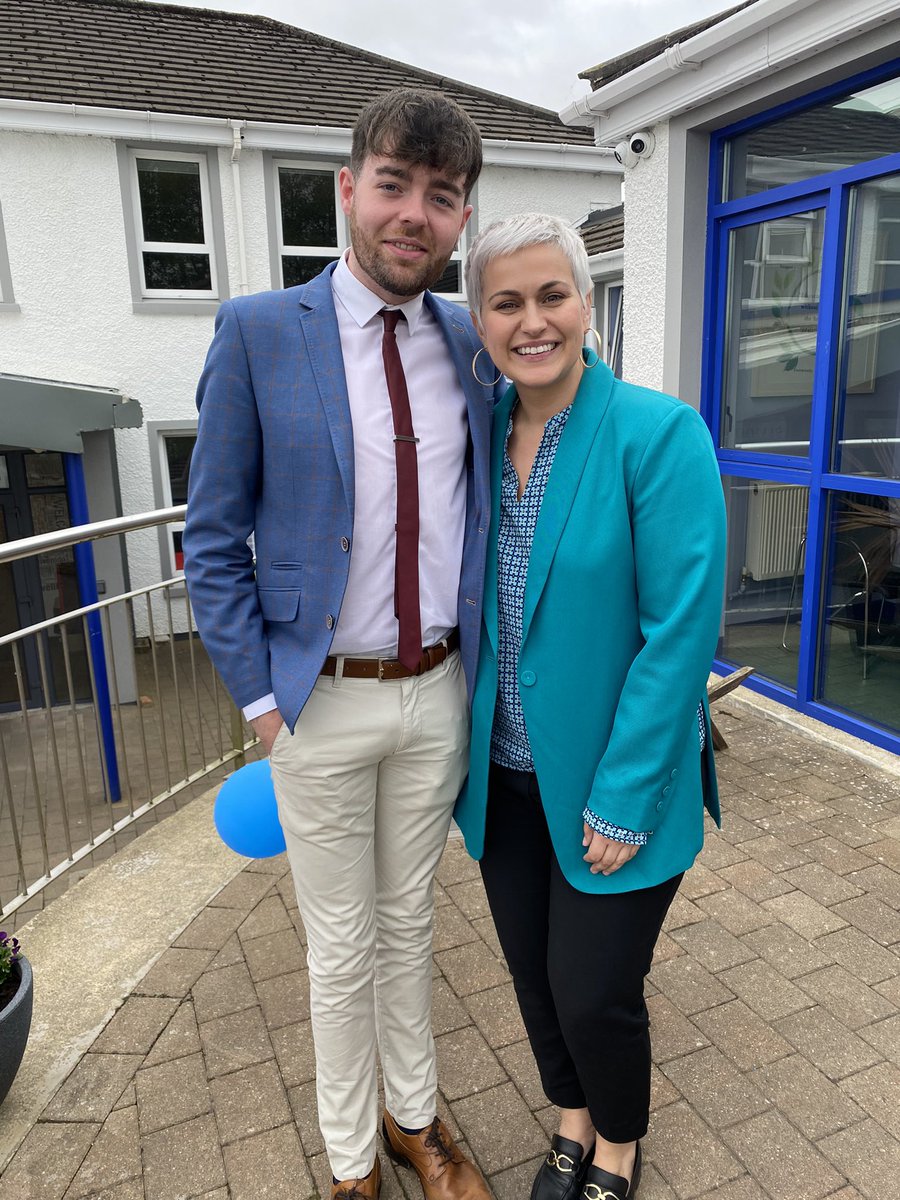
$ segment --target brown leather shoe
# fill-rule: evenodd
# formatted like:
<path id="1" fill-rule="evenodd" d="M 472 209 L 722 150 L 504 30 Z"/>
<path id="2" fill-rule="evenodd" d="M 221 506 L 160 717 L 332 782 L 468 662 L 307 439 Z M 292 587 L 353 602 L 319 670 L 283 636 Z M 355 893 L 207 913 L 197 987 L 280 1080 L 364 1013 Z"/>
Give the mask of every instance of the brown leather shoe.
<path id="1" fill-rule="evenodd" d="M 421 1183 L 425 1200 L 492 1200 L 492 1195 L 480 1171 L 459 1150 L 443 1122 L 436 1116 L 429 1128 L 416 1135 L 403 1134 L 389 1113 L 385 1110 L 382 1131 L 385 1147 L 390 1158 L 399 1165 L 413 1168 Z"/>
<path id="2" fill-rule="evenodd" d="M 331 1192 L 331 1200 L 378 1200 L 381 1189 L 381 1176 L 380 1161 L 376 1158 L 373 1169 L 365 1178 L 361 1179 L 342 1181 L 336 1184 L 332 1183 Z"/>

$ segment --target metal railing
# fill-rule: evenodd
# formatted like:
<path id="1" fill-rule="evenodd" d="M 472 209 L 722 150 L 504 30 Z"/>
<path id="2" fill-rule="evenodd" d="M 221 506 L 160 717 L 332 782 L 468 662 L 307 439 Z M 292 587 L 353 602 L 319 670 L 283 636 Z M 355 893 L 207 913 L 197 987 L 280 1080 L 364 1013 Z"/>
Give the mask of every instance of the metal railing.
<path id="1" fill-rule="evenodd" d="M 0 670 L 5 674 L 5 711 L 0 716 L 0 918 L 8 917 L 96 850 L 136 824 L 144 816 L 229 761 L 241 766 L 254 741 L 220 682 L 201 645 L 183 579 L 178 577 L 92 602 L 0 637 Z M 74 547 L 81 582 L 93 580 L 92 554 L 87 542 L 183 520 L 182 506 L 80 526 L 0 545 L 0 568 L 17 560 Z"/>

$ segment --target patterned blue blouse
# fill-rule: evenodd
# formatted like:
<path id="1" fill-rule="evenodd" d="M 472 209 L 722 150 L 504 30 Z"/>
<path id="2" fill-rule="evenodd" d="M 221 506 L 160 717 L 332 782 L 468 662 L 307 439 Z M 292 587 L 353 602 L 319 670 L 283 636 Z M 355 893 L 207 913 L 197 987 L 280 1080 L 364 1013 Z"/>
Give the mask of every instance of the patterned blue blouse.
<path id="1" fill-rule="evenodd" d="M 491 740 L 491 760 L 499 765 L 516 770 L 533 772 L 534 764 L 518 687 L 518 662 L 521 645 L 525 586 L 534 534 L 544 494 L 557 448 L 571 410 L 571 404 L 547 421 L 523 496 L 518 498 L 519 480 L 507 453 L 503 457 L 498 545 L 498 661 L 499 683 Z M 637 845 L 647 844 L 649 833 L 631 831 L 610 823 L 586 807 L 582 818 L 590 827 L 611 840 Z M 700 749 L 705 747 L 705 724 L 701 705 L 699 709 Z M 512 428 L 512 416 L 506 434 L 507 444 Z"/>

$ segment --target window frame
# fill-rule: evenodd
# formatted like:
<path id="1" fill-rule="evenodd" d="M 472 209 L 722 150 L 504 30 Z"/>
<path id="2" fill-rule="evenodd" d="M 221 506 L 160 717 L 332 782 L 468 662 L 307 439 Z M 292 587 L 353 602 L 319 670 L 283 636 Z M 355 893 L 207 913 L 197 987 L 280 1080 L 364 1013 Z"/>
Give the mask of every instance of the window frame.
<path id="1" fill-rule="evenodd" d="M 272 202 L 272 217 L 270 233 L 272 242 L 272 274 L 273 286 L 284 289 L 283 257 L 329 257 L 340 258 L 350 244 L 348 222 L 341 206 L 339 184 L 339 173 L 343 164 L 324 160 L 311 160 L 288 157 L 282 154 L 269 154 L 267 173 Z M 334 183 L 335 220 L 337 236 L 337 244 L 333 246 L 313 245 L 289 245 L 284 242 L 280 180 L 280 171 L 284 168 L 322 174 L 332 174 Z"/>
<path id="2" fill-rule="evenodd" d="M 21 312 L 20 305 L 15 302 L 10 264 L 8 256 L 2 209 L 2 204 L 0 204 L 0 311 Z"/>
<path id="3" fill-rule="evenodd" d="M 833 471 L 831 457 L 836 379 L 840 378 L 846 276 L 850 262 L 848 238 L 853 190 L 859 185 L 900 172 L 900 151 L 735 199 L 722 199 L 730 142 L 750 128 L 776 121 L 787 113 L 807 109 L 850 90 L 900 76 L 899 58 L 712 132 L 709 161 L 701 412 L 710 427 L 722 476 L 801 484 L 809 488 L 804 586 L 800 605 L 802 633 L 795 688 L 759 675 L 749 685 L 763 695 L 896 754 L 900 752 L 899 733 L 825 697 L 823 649 L 826 624 L 821 608 L 827 580 L 829 522 L 832 502 L 842 491 L 900 500 L 900 480 Z M 721 434 L 722 368 L 726 342 L 724 326 L 730 270 L 729 234 L 736 228 L 814 209 L 822 209 L 824 219 L 818 324 L 818 346 L 811 404 L 809 453 L 803 457 L 769 456 L 762 451 L 726 449 Z M 734 669 L 734 662 L 719 656 L 713 668 L 724 674 Z"/>
<path id="4" fill-rule="evenodd" d="M 160 509 L 174 507 L 165 445 L 166 437 L 193 437 L 196 443 L 198 428 L 197 421 L 160 420 L 147 422 L 148 441 L 150 453 L 152 483 L 155 506 Z M 160 551 L 160 560 L 164 579 L 183 579 L 184 573 L 182 568 L 177 567 L 175 558 L 174 533 L 184 531 L 184 521 L 159 526 L 157 531 Z"/>
<path id="5" fill-rule="evenodd" d="M 117 143 L 117 150 L 128 262 L 134 313 L 215 314 L 221 301 L 229 297 L 224 223 L 217 148 L 128 141 Z M 157 243 L 144 241 L 136 162 L 140 158 L 196 162 L 200 169 L 201 207 L 205 239 L 204 244 Z M 165 253 L 204 253 L 209 255 L 211 286 L 209 290 L 150 289 L 146 286 L 142 254 L 148 249 L 158 249 Z"/>

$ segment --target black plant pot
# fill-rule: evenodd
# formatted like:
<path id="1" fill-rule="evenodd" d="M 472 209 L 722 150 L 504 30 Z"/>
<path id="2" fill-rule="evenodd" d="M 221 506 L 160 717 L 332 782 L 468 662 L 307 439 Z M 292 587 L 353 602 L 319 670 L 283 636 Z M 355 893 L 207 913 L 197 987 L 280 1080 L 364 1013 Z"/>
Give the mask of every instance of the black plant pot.
<path id="1" fill-rule="evenodd" d="M 31 967 L 27 959 L 20 954 L 12 970 L 12 978 L 18 977 L 18 987 L 12 999 L 0 1012 L 0 1106 L 10 1089 L 21 1062 L 31 1026 L 33 999 L 33 979 Z"/>

